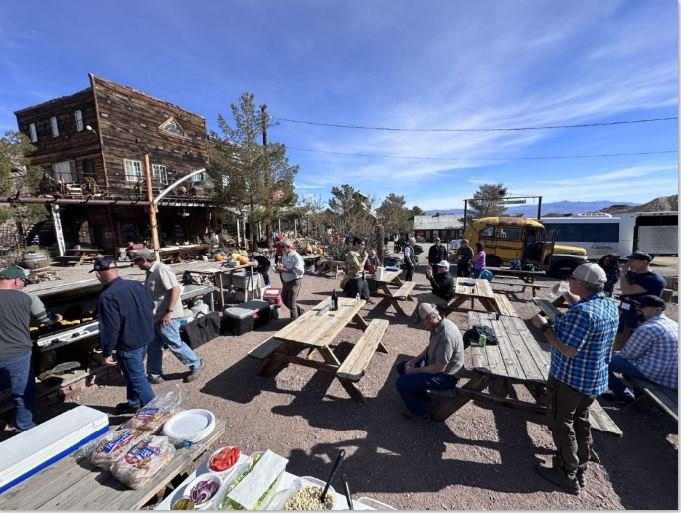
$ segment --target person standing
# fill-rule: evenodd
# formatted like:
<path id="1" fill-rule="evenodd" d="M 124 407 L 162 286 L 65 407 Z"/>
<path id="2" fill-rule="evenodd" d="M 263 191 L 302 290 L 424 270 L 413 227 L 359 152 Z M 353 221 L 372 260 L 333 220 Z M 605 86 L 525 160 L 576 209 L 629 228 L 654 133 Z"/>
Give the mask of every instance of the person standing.
<path id="1" fill-rule="evenodd" d="M 607 278 L 604 270 L 595 263 L 586 263 L 577 267 L 569 278 L 570 291 L 563 294 L 571 308 L 563 315 L 557 316 L 553 327 L 542 315 L 535 315 L 531 322 L 544 333 L 551 347 L 550 369 L 547 384 L 550 399 L 547 422 L 552 433 L 557 452 L 551 468 L 536 466 L 537 472 L 545 479 L 570 492 L 577 493 L 586 486 L 585 474 L 592 451 L 593 442 L 589 417 L 589 408 L 596 398 L 608 389 L 608 368 L 612 345 L 617 329 L 618 318 L 616 305 L 602 291 Z"/>
<path id="2" fill-rule="evenodd" d="M 13 266 L 0 271 L 0 383 L 3 387 L 8 383 L 15 409 L 15 426 L 17 431 L 25 431 L 35 427 L 34 418 L 35 383 L 32 359 L 33 345 L 29 329 L 31 320 L 49 325 L 57 323 L 63 318 L 59 315 L 47 312 L 41 300 L 23 290 L 26 284 L 26 274 L 23 268 Z"/>
<path id="3" fill-rule="evenodd" d="M 456 325 L 451 321 L 441 317 L 435 305 L 422 302 L 417 308 L 418 314 L 422 321 L 426 330 L 431 331 L 427 348 L 414 358 L 399 363 L 396 368 L 399 376 L 396 382 L 396 387 L 407 409 L 403 416 L 418 422 L 428 422 L 430 418 L 427 401 L 427 390 L 431 389 L 440 390 L 454 389 L 457 381 L 456 374 L 464 365 L 464 347 L 462 335 Z"/>
<path id="4" fill-rule="evenodd" d="M 179 332 L 181 324 L 180 319 L 184 317 L 184 311 L 181 300 L 181 288 L 175 274 L 169 266 L 155 260 L 155 254 L 149 250 L 143 250 L 136 253 L 134 262 L 140 269 L 146 271 L 146 275 L 144 285 L 154 304 L 154 316 L 155 336 L 154 341 L 149 345 L 147 359 L 147 376 L 150 383 L 159 384 L 164 382 L 162 370 L 163 349 L 166 345 L 179 361 L 189 368 L 189 373 L 183 378 L 186 384 L 196 379 L 203 368 L 203 362 L 181 338 Z"/>
<path id="5" fill-rule="evenodd" d="M 297 304 L 297 300 L 304 272 L 304 263 L 303 259 L 297 252 L 294 244 L 289 239 L 282 242 L 283 253 L 281 262 L 276 266 L 276 272 L 279 272 L 282 282 L 282 301 L 286 307 L 290 310 L 291 319 L 296 319 L 304 312 Z"/>
<path id="6" fill-rule="evenodd" d="M 404 258 L 404 262 L 406 266 L 405 281 L 412 281 L 414 269 L 416 264 L 416 256 L 414 251 L 415 239 L 412 237 L 410 237 L 407 244 L 404 248 L 403 252 Z"/>
<path id="7" fill-rule="evenodd" d="M 479 241 L 476 245 L 476 251 L 475 255 L 473 259 L 473 277 L 477 279 L 480 275 L 486 268 L 486 254 L 484 249 L 484 244 Z"/>
<path id="8" fill-rule="evenodd" d="M 346 297 L 354 298 L 359 294 L 361 299 L 370 301 L 370 293 L 365 275 L 365 265 L 369 255 L 364 251 L 365 243 L 360 237 L 354 237 L 352 241 L 352 249 L 346 254 L 346 272 L 349 279 L 345 287 L 344 292 Z"/>
<path id="9" fill-rule="evenodd" d="M 618 281 L 620 277 L 620 270 L 617 256 L 609 254 L 602 257 L 597 262 L 600 267 L 603 268 L 606 273 L 607 280 L 604 286 L 605 293 L 610 297 L 612 297 L 615 285 Z"/>
<path id="10" fill-rule="evenodd" d="M 112 257 L 101 257 L 96 259 L 92 270 L 104 288 L 98 299 L 97 307 L 99 326 L 99 336 L 102 353 L 102 363 L 111 366 L 117 365 L 112 356 L 114 348 L 117 353 L 117 360 L 126 382 L 127 401 L 116 405 L 115 410 L 117 414 L 134 413 L 154 398 L 154 393 L 146 377 L 144 366 L 144 358 L 147 352 L 147 348 L 154 340 L 155 336 L 153 311 L 155 306 L 141 282 L 121 279 L 116 263 Z"/>
<path id="11" fill-rule="evenodd" d="M 471 263 L 474 256 L 472 248 L 469 245 L 469 241 L 466 239 L 462 239 L 460 247 L 457 250 L 457 277 L 469 277 L 471 273 Z"/>
<path id="12" fill-rule="evenodd" d="M 271 264 L 270 259 L 264 255 L 254 252 L 252 259 L 254 261 L 258 264 L 255 270 L 263 276 L 263 282 L 265 286 L 270 286 L 270 282 L 269 271 Z"/>
<path id="13" fill-rule="evenodd" d="M 638 319 L 634 302 L 646 295 L 660 296 L 666 285 L 665 279 L 659 274 L 650 270 L 651 255 L 637 251 L 628 256 L 626 262 L 621 266 L 620 287 L 621 291 L 619 311 L 620 319 L 617 338 L 614 347 L 615 351 L 621 349 L 638 325 Z"/>
<path id="14" fill-rule="evenodd" d="M 441 240 L 438 236 L 434 240 L 434 244 L 429 248 L 428 257 L 428 262 L 431 267 L 435 267 L 439 262 L 448 260 L 448 252 L 446 247 L 441 244 Z"/>
<path id="15" fill-rule="evenodd" d="M 647 295 L 640 298 L 636 303 L 637 308 L 645 318 L 645 322 L 635 330 L 622 350 L 612 356 L 609 366 L 609 387 L 613 394 L 613 400 L 629 402 L 634 400 L 634 395 L 613 373 L 622 373 L 625 377 L 642 378 L 675 390 L 678 388 L 678 323 L 663 315 L 666 308 L 665 302 L 659 297 L 652 295 Z"/>

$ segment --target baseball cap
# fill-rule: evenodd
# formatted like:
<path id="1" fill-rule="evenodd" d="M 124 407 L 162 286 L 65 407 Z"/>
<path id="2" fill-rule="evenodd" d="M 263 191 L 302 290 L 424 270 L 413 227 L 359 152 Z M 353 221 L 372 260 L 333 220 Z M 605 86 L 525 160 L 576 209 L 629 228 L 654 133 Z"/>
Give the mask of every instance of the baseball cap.
<path id="1" fill-rule="evenodd" d="M 0 272 L 0 279 L 5 280 L 22 279 L 26 279 L 27 275 L 24 269 L 20 267 L 16 266 L 12 266 L 4 269 Z"/>
<path id="2" fill-rule="evenodd" d="M 421 320 L 424 320 L 427 316 L 432 315 L 440 315 L 435 305 L 428 303 L 421 303 L 418 307 L 418 315 Z"/>
<path id="3" fill-rule="evenodd" d="M 627 257 L 628 260 L 641 260 L 649 262 L 653 259 L 650 255 L 644 252 L 638 251 L 636 251 Z"/>
<path id="4" fill-rule="evenodd" d="M 442 267 L 448 269 L 449 269 L 450 265 L 446 260 L 443 260 L 436 264 L 437 267 Z"/>
<path id="5" fill-rule="evenodd" d="M 115 260 L 110 255 L 105 257 L 101 257 L 96 259 L 94 263 L 94 268 L 88 272 L 91 273 L 97 271 L 106 271 L 112 269 L 117 268 Z"/>
<path id="6" fill-rule="evenodd" d="M 571 276 L 575 279 L 587 283 L 595 285 L 601 285 L 606 283 L 607 279 L 605 271 L 598 265 L 594 263 L 587 263 L 579 265 L 573 272 Z"/>
<path id="7" fill-rule="evenodd" d="M 637 305 L 642 308 L 647 307 L 658 307 L 664 310 L 666 309 L 666 305 L 664 301 L 660 297 L 653 295 L 646 295 L 633 302 Z"/>
<path id="8" fill-rule="evenodd" d="M 136 262 L 139 259 L 144 259 L 149 261 L 153 261 L 155 260 L 155 256 L 153 252 L 151 250 L 147 249 L 141 249 L 143 250 L 136 251 L 135 253 L 134 260 L 132 261 Z"/>

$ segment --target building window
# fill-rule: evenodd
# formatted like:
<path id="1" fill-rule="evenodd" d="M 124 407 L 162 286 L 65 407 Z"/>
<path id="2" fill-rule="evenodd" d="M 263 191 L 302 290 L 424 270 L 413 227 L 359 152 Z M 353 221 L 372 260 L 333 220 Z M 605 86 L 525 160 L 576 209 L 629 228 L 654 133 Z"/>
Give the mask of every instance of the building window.
<path id="1" fill-rule="evenodd" d="M 138 160 L 134 160 L 124 159 L 124 163 L 125 171 L 126 181 L 133 182 L 137 182 L 141 179 L 142 175 L 142 162 Z"/>
<path id="2" fill-rule="evenodd" d="M 152 164 L 153 180 L 158 183 L 166 185 L 168 184 L 168 179 L 166 166 L 158 164 Z"/>
<path id="3" fill-rule="evenodd" d="M 74 114 L 75 116 L 76 128 L 78 132 L 79 132 L 83 131 L 84 127 L 83 120 L 82 111 L 80 110 L 76 110 Z"/>
<path id="4" fill-rule="evenodd" d="M 30 138 L 31 142 L 35 142 L 34 143 L 38 141 L 38 137 L 37 132 L 36 125 L 35 123 L 31 123 L 29 124 Z"/>
<path id="5" fill-rule="evenodd" d="M 90 159 L 86 159 L 82 161 L 83 171 L 83 175 L 89 177 L 95 177 L 95 167 L 94 160 Z"/>
<path id="6" fill-rule="evenodd" d="M 54 163 L 52 166 L 53 170 L 54 178 L 57 182 L 66 183 L 73 183 L 75 180 L 76 171 L 75 173 L 75 162 L 76 161 L 72 160 Z"/>
<path id="7" fill-rule="evenodd" d="M 176 135 L 184 136 L 185 134 L 183 129 L 179 123 L 173 118 L 175 117 L 171 117 L 165 121 L 159 128 L 163 131 Z"/>
<path id="8" fill-rule="evenodd" d="M 51 117 L 51 124 L 52 136 L 56 138 L 57 137 L 59 136 L 59 130 L 57 117 Z"/>
<path id="9" fill-rule="evenodd" d="M 201 172 L 203 173 L 197 173 L 196 175 L 192 176 L 192 182 L 196 183 L 197 182 L 204 181 L 205 179 L 205 173 Z"/>

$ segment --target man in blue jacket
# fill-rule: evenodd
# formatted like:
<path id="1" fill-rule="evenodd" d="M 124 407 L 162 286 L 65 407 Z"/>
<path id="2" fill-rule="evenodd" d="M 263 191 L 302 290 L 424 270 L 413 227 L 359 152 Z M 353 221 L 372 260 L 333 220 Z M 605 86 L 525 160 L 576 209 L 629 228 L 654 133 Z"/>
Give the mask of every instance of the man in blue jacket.
<path id="1" fill-rule="evenodd" d="M 125 378 L 127 389 L 127 401 L 116 405 L 116 413 L 135 413 L 155 397 L 145 373 L 144 362 L 148 344 L 154 340 L 155 334 L 153 316 L 153 303 L 143 285 L 136 281 L 122 279 L 112 257 L 96 258 L 93 271 L 104 288 L 98 299 L 99 336 L 104 365 L 116 365 L 111 352 L 116 349 L 118 363 Z"/>

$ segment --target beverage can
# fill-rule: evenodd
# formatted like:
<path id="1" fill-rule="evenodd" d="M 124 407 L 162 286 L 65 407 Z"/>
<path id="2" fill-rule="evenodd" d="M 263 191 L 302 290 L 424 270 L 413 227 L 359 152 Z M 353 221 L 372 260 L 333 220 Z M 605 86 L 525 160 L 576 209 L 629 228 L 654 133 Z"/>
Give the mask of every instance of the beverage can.
<path id="1" fill-rule="evenodd" d="M 487 339 L 486 335 L 482 334 L 479 337 L 478 343 L 480 347 L 485 347 L 486 345 Z"/>

